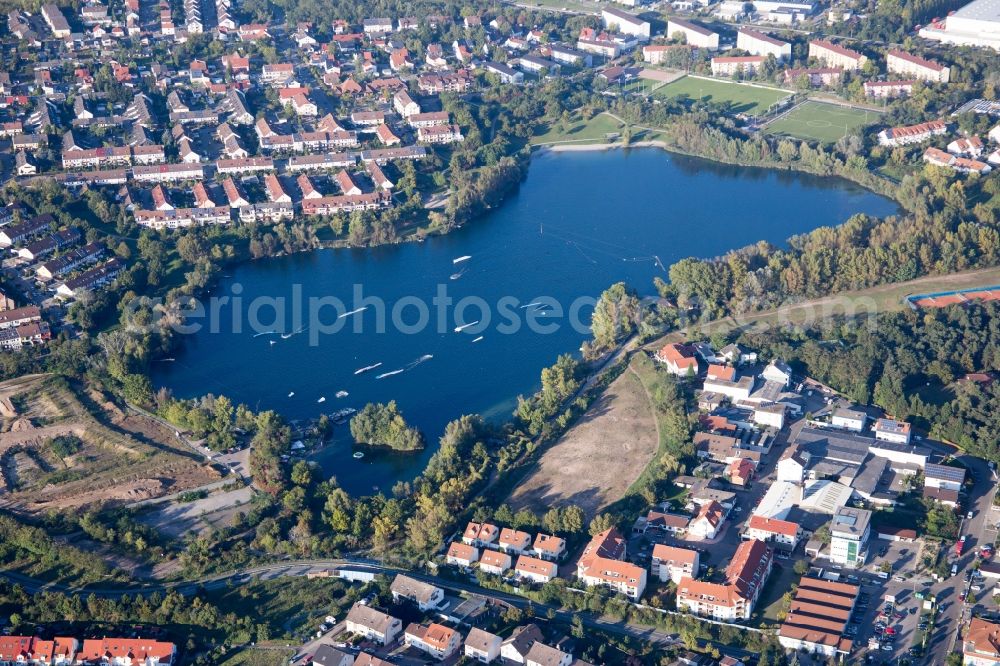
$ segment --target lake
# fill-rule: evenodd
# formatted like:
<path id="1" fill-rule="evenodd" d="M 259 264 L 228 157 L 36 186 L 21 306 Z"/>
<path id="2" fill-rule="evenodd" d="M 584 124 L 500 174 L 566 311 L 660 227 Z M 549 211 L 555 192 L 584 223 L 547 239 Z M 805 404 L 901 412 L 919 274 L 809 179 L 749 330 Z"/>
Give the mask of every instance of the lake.
<path id="1" fill-rule="evenodd" d="M 409 454 L 367 450 L 363 459 L 355 459 L 347 425 L 336 428 L 334 443 L 316 456 L 325 471 L 351 493 L 388 492 L 397 480 L 414 478 L 427 463 L 447 422 L 467 412 L 500 419 L 510 415 L 518 395 L 538 390 L 540 371 L 564 352 L 577 352 L 587 333 L 571 323 L 568 310 L 576 307 L 575 319 L 586 325 L 590 310 L 586 300 L 622 279 L 644 294 L 653 293 L 652 278 L 666 275 L 663 267 L 687 256 L 710 257 L 763 239 L 780 244 L 790 236 L 822 226 L 840 224 L 855 212 L 883 216 L 897 213 L 896 203 L 840 179 L 723 165 L 651 149 L 578 153 L 543 153 L 534 157 L 526 182 L 498 210 L 446 236 L 384 248 L 323 250 L 245 264 L 219 282 L 211 295 L 242 298 L 241 306 L 221 307 L 214 326 L 186 336 L 174 362 L 158 364 L 153 384 L 170 387 L 178 398 L 221 393 L 254 409 L 275 409 L 292 421 L 376 401 L 396 400 L 407 420 L 426 434 L 427 449 Z M 453 299 L 453 306 L 431 303 L 435 295 Z M 262 322 L 253 330 L 247 324 L 252 313 Z M 277 313 L 283 298 L 284 317 Z"/>

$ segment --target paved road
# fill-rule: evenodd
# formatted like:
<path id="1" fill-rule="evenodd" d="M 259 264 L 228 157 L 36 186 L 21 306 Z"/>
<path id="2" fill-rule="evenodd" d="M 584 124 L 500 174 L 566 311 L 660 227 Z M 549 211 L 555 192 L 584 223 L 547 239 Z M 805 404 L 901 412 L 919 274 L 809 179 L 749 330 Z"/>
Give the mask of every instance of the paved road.
<path id="1" fill-rule="evenodd" d="M 256 577 L 261 580 L 272 580 L 291 576 L 300 577 L 337 568 L 349 568 L 353 570 L 366 570 L 388 575 L 402 573 L 435 585 L 451 592 L 473 594 L 509 604 L 523 609 L 532 606 L 537 617 L 545 617 L 550 609 L 558 620 L 569 624 L 578 615 L 585 626 L 606 631 L 616 635 L 637 638 L 665 647 L 679 642 L 678 636 L 643 625 L 626 623 L 592 615 L 557 609 L 516 595 L 487 590 L 471 583 L 448 580 L 382 565 L 370 560 L 334 559 L 278 563 L 186 581 L 121 588 L 78 588 L 41 581 L 14 572 L 0 571 L 0 576 L 20 585 L 29 593 L 44 591 L 94 595 L 105 598 L 118 598 L 140 592 L 144 594 L 174 590 L 186 595 L 196 593 L 199 589 L 212 590 L 223 588 L 232 583 L 245 583 Z M 719 643 L 712 643 L 723 653 L 739 658 L 752 656 L 749 651 Z"/>
<path id="2" fill-rule="evenodd" d="M 923 663 L 936 665 L 945 663 L 948 654 L 952 651 L 958 631 L 964 617 L 971 608 L 964 601 L 970 585 L 965 580 L 965 572 L 971 568 L 979 547 L 985 543 L 992 544 L 996 534 L 994 527 L 1000 518 L 1000 512 L 992 511 L 992 502 L 997 489 L 986 461 L 962 453 L 956 457 L 975 476 L 975 482 L 968 496 L 968 506 L 973 512 L 973 518 L 963 521 L 960 532 L 968 537 L 964 554 L 955 560 L 959 568 L 958 574 L 937 583 L 931 588 L 939 602 L 941 610 Z"/>

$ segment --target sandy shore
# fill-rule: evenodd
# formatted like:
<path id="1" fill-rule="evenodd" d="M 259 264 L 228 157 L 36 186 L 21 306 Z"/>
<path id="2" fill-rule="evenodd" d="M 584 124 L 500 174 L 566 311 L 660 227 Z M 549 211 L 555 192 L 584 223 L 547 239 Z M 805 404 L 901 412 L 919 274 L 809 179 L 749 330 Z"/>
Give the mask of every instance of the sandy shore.
<path id="1" fill-rule="evenodd" d="M 544 144 L 536 147 L 537 152 L 569 152 L 602 151 L 627 148 L 656 147 L 656 148 L 667 149 L 666 143 L 660 141 L 637 141 L 626 145 L 619 143 L 566 143 Z"/>

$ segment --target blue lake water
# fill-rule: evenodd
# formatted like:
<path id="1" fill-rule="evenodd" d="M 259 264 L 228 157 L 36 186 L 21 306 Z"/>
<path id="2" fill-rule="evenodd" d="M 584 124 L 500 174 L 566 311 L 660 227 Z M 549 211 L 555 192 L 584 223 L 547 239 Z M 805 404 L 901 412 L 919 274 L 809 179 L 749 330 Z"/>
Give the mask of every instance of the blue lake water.
<path id="1" fill-rule="evenodd" d="M 651 149 L 609 152 L 540 154 L 533 159 L 528 178 L 500 209 L 446 236 L 386 248 L 326 250 L 254 262 L 238 267 L 213 290 L 213 296 L 241 296 L 242 326 L 234 333 L 233 307 L 221 307 L 217 333 L 207 329 L 187 336 L 174 362 L 161 364 L 152 378 L 157 386 L 169 386 L 179 398 L 219 393 L 257 409 L 275 409 L 289 419 L 306 419 L 344 407 L 396 399 L 406 419 L 426 433 L 427 449 L 411 454 L 367 451 L 364 458 L 355 460 L 347 426 L 337 427 L 334 444 L 317 456 L 324 470 L 350 492 L 389 491 L 396 480 L 412 478 L 423 468 L 447 422 L 467 412 L 500 419 L 512 413 L 516 396 L 537 390 L 540 370 L 563 352 L 576 352 L 587 335 L 570 324 L 567 311 L 580 297 L 594 297 L 615 281 L 624 280 L 644 294 L 653 293 L 652 278 L 666 275 L 657 260 L 666 266 L 686 256 L 710 257 L 761 240 L 782 244 L 789 236 L 841 222 L 859 212 L 885 217 L 898 211 L 895 203 L 843 180 L 723 165 Z M 275 310 L 261 298 L 285 299 L 285 319 L 273 327 L 291 336 L 255 335 L 248 325 L 248 306 L 257 299 L 258 317 L 268 331 Z M 385 331 L 378 331 L 379 306 L 337 319 L 337 315 L 366 305 L 355 301 L 355 285 L 385 303 Z M 345 305 L 325 304 L 311 322 L 308 299 L 334 296 Z M 433 299 L 442 288 L 453 301 L 441 323 Z M 471 296 L 490 306 L 490 322 L 475 303 L 458 314 L 454 305 Z M 400 319 L 414 330 L 401 331 L 391 325 L 393 308 L 405 303 Z M 520 308 L 548 297 L 564 309 L 563 316 L 550 307 Z M 555 325 L 556 331 L 538 332 L 525 323 L 532 312 L 536 327 Z M 421 327 L 418 301 L 426 303 L 427 326 Z M 296 318 L 292 301 L 301 293 L 302 315 Z M 340 323 L 341 331 L 321 334 L 321 326 Z M 590 309 L 584 305 L 577 318 L 587 323 Z M 481 324 L 455 332 L 455 326 L 477 321 Z M 380 367 L 355 375 L 357 369 L 379 363 Z M 510 333 L 513 318 L 523 324 Z"/>

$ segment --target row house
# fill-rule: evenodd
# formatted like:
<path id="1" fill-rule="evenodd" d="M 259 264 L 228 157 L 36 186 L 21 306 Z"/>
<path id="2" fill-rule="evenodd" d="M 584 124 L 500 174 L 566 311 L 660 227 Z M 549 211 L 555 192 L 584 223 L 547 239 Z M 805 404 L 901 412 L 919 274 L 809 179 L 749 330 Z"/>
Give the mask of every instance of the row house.
<path id="1" fill-rule="evenodd" d="M 21 258 L 31 262 L 36 261 L 62 248 L 77 244 L 81 240 L 82 236 L 80 232 L 77 228 L 71 227 L 31 243 L 24 247 L 18 250 L 17 255 Z"/>
<path id="2" fill-rule="evenodd" d="M 450 121 L 448 112 L 444 111 L 436 111 L 434 112 L 428 112 L 413 114 L 407 118 L 407 123 L 413 128 L 430 127 L 448 125 Z"/>
<path id="3" fill-rule="evenodd" d="M 126 166 L 132 164 L 132 155 L 131 148 L 127 146 L 119 147 L 98 148 L 86 150 L 78 149 L 64 150 L 62 154 L 63 169 L 92 168 Z"/>
<path id="4" fill-rule="evenodd" d="M 937 166 L 950 168 L 961 173 L 976 173 L 984 175 L 990 172 L 992 168 L 989 164 L 978 160 L 960 157 L 951 154 L 936 148 L 931 147 L 926 150 L 923 156 L 923 160 L 928 163 Z"/>
<path id="5" fill-rule="evenodd" d="M 109 664 L 113 666 L 127 666 L 137 664 L 144 666 L 168 666 L 176 662 L 177 650 L 175 644 L 140 638 L 102 638 L 96 639 L 84 640 L 77 656 L 78 663 L 86 663 Z"/>
<path id="6" fill-rule="evenodd" d="M 223 159 L 217 160 L 215 165 L 217 173 L 222 174 L 240 174 L 270 171 L 274 171 L 274 163 L 271 158 L 259 157 L 251 157 L 253 158 L 233 159 Z"/>
<path id="7" fill-rule="evenodd" d="M 327 196 L 302 202 L 301 206 L 303 215 L 329 215 L 344 212 L 351 212 L 357 210 L 375 210 L 391 206 L 391 199 L 382 192 L 373 192 L 364 194 Z"/>
<path id="8" fill-rule="evenodd" d="M 259 204 L 245 205 L 238 208 L 238 215 L 241 222 L 246 223 L 256 222 L 269 223 L 273 224 L 292 220 L 294 217 L 294 208 L 292 204 L 288 203 L 278 203 L 264 202 Z"/>
<path id="9" fill-rule="evenodd" d="M 75 298 L 83 291 L 91 291 L 114 281 L 127 266 L 118 258 L 113 258 L 106 263 L 88 270 L 75 277 L 60 284 L 56 290 L 57 296 L 64 298 Z"/>
<path id="10" fill-rule="evenodd" d="M 331 170 L 336 168 L 349 167 L 356 164 L 358 158 L 352 153 L 324 153 L 312 155 L 293 156 L 288 159 L 286 167 L 287 171 L 291 173 L 324 170 Z"/>
<path id="11" fill-rule="evenodd" d="M 893 147 L 923 142 L 935 136 L 946 134 L 948 130 L 946 123 L 940 119 L 915 125 L 890 128 L 879 132 L 878 139 L 880 145 Z"/>
<path id="12" fill-rule="evenodd" d="M 0 230 L 0 247 L 4 247 L 20 243 L 26 240 L 50 231 L 55 225 L 55 219 L 49 212 L 35 217 L 16 225 L 8 226 Z"/>
<path id="13" fill-rule="evenodd" d="M 47 323 L 43 322 L 37 322 L 11 328 L 0 330 L 0 349 L 14 351 L 19 350 L 25 347 L 41 345 L 51 339 L 51 333 Z M 31 662 L 30 657 L 26 659 L 10 661 L 11 664 L 32 663 L 49 663 L 43 659 Z M 2 653 L 0 653 L 0 662 L 2 662 Z"/>
<path id="14" fill-rule="evenodd" d="M 199 164 L 195 165 L 187 164 L 161 164 L 163 165 L 137 166 L 132 168 L 132 176 L 134 180 L 141 182 L 162 183 L 204 179 L 204 168 Z"/>
<path id="15" fill-rule="evenodd" d="M 231 221 L 230 208 L 225 206 L 210 208 L 182 208 L 166 210 L 138 210 L 134 212 L 135 220 L 138 225 L 156 230 L 184 228 L 194 226 L 221 225 L 227 224 Z"/>
<path id="16" fill-rule="evenodd" d="M 80 267 L 97 261 L 104 253 L 104 247 L 95 242 L 82 247 L 73 249 L 58 257 L 36 267 L 36 276 L 43 280 L 49 280 L 69 273 Z"/>
<path id="17" fill-rule="evenodd" d="M 460 126 L 453 124 L 448 125 L 422 126 L 418 128 L 417 137 L 419 142 L 433 144 L 446 144 L 464 141 Z"/>

